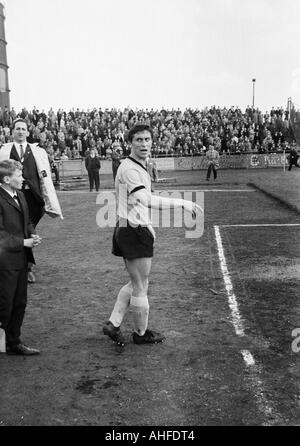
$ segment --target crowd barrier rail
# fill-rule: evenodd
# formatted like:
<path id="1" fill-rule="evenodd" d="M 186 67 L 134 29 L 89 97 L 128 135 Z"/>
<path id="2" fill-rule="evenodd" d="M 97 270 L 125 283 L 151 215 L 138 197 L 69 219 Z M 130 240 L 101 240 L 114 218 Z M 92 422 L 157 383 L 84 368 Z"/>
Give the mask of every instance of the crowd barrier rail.
<path id="1" fill-rule="evenodd" d="M 272 167 L 282 168 L 288 165 L 287 154 L 282 153 L 256 154 L 250 153 L 252 154 L 220 154 L 219 169 L 240 169 L 242 168 L 247 169 L 268 168 Z M 207 158 L 204 155 L 200 156 L 170 157 L 165 157 L 155 158 L 155 160 L 158 171 L 192 170 L 206 170 L 208 166 Z M 78 159 L 76 160 L 57 160 L 56 164 L 59 170 L 60 178 L 66 178 L 71 177 L 73 178 L 87 176 L 84 159 Z M 101 161 L 101 167 L 100 174 L 112 174 L 112 160 L 106 159 Z"/>

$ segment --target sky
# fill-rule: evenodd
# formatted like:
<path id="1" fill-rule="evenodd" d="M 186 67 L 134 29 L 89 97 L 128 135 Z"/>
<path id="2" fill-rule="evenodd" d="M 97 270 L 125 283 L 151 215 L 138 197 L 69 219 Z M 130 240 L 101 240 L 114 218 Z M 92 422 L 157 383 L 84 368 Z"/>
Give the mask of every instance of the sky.
<path id="1" fill-rule="evenodd" d="M 238 106 L 243 109 L 253 103 L 253 78 L 256 78 L 254 96 L 255 106 L 264 111 L 276 107 L 286 107 L 289 96 L 296 104 L 300 104 L 300 0 L 92 0 L 5 0 L 5 25 L 11 106 L 18 110 L 24 107 L 31 109 L 35 106 L 41 110 L 62 108 L 66 110 L 73 108 L 90 109 L 94 107 L 111 108 L 184 108 L 188 107 L 201 109 L 207 106 Z"/>

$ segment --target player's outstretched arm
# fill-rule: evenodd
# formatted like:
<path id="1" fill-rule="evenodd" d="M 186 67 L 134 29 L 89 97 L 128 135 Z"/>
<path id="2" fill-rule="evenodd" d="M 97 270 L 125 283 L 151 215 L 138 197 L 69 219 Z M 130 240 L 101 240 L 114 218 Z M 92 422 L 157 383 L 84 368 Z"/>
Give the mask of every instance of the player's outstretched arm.
<path id="1" fill-rule="evenodd" d="M 141 189 L 133 193 L 133 198 L 141 202 L 145 206 L 150 208 L 162 210 L 166 209 L 175 208 L 182 208 L 191 213 L 195 218 L 197 214 L 203 211 L 197 204 L 187 200 L 182 199 L 178 199 L 163 197 L 156 195 L 152 194 L 145 189 Z"/>

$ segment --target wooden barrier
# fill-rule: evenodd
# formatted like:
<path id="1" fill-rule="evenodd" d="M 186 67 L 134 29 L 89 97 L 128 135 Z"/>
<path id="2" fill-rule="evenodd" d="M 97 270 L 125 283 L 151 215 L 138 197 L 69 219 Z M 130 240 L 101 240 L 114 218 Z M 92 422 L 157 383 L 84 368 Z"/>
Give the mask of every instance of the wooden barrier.
<path id="1" fill-rule="evenodd" d="M 59 170 L 59 174 L 61 179 L 87 176 L 88 173 L 85 167 L 85 159 L 77 159 L 75 160 L 59 160 L 55 161 L 57 166 Z M 101 160 L 101 167 L 100 174 L 112 174 L 112 160 Z"/>
<path id="2" fill-rule="evenodd" d="M 284 164 L 288 166 L 288 163 L 286 155 L 282 153 L 273 153 L 269 154 L 242 154 L 232 155 L 222 154 L 220 157 L 220 169 L 249 168 L 251 169 L 256 168 L 279 167 L 283 168 Z M 203 170 L 207 169 L 207 158 L 203 155 L 201 156 L 155 158 L 158 171 L 194 170 Z M 55 161 L 58 165 L 60 177 L 61 179 L 87 176 L 84 159 L 80 159 L 76 160 L 65 160 Z M 101 160 L 101 167 L 100 174 L 112 174 L 112 160 Z"/>

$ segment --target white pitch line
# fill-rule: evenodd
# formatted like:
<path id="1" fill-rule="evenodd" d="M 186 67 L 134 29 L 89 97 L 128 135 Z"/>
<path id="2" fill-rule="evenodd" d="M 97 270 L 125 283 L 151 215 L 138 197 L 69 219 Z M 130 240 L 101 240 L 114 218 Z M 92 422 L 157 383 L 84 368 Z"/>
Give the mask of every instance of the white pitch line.
<path id="1" fill-rule="evenodd" d="M 177 188 L 179 189 L 154 189 L 154 193 L 157 192 L 248 192 L 257 192 L 256 190 L 248 189 L 183 189 Z M 109 189 L 107 190 L 100 190 L 99 193 L 103 192 L 107 192 L 116 191 L 113 189 Z"/>
<path id="2" fill-rule="evenodd" d="M 259 410 L 266 418 L 268 420 L 263 425 L 271 425 L 280 422 L 280 417 L 265 395 L 264 385 L 260 377 L 261 373 L 261 367 L 256 364 L 253 356 L 249 350 L 241 350 L 241 353 L 249 373 L 250 384 Z M 224 252 L 219 226 L 214 226 L 217 245 L 220 263 L 226 290 L 228 296 L 229 306 L 231 310 L 232 320 L 237 336 L 245 336 L 244 328 L 242 318 L 239 312 L 237 300 L 233 291 L 233 287 Z"/>
<path id="3" fill-rule="evenodd" d="M 255 364 L 255 361 L 251 353 L 247 350 L 242 350 L 241 352 L 247 368 L 249 375 L 249 383 L 251 387 L 258 407 L 260 412 L 263 413 L 267 421 L 264 422 L 263 425 L 269 425 L 280 424 L 281 418 L 265 395 L 264 385 L 260 377 L 261 373 L 261 367 Z"/>
<path id="4" fill-rule="evenodd" d="M 154 192 L 166 192 L 164 191 L 171 192 L 179 191 L 182 192 L 248 192 L 256 192 L 256 190 L 248 189 L 165 189 L 159 190 L 154 189 Z"/>
<path id="5" fill-rule="evenodd" d="M 229 192 L 240 193 L 247 192 L 245 193 L 253 192 L 257 192 L 256 190 L 246 189 L 159 189 L 161 190 L 157 189 L 153 191 L 158 193 L 163 192 L 184 192 L 182 193 L 189 192 L 214 192 L 212 193 L 219 192 Z M 69 194 L 86 194 L 91 195 L 91 196 L 96 194 L 103 193 L 111 192 L 115 193 L 115 189 L 102 189 L 98 191 L 100 192 L 94 192 L 96 191 L 91 192 L 88 190 L 60 190 L 56 191 L 60 194 L 64 194 L 62 193 Z"/>
<path id="6" fill-rule="evenodd" d="M 296 226 L 300 226 L 300 223 L 288 224 L 269 224 L 265 223 L 267 224 L 244 224 L 220 225 L 220 227 L 281 227 L 292 226 L 292 227 Z"/>
<path id="7" fill-rule="evenodd" d="M 255 365 L 255 361 L 254 358 L 251 353 L 247 350 L 242 350 L 241 352 L 245 362 L 248 367 L 254 366 Z"/>
<path id="8" fill-rule="evenodd" d="M 235 331 L 238 336 L 245 336 L 244 329 L 242 319 L 239 312 L 238 305 L 235 295 L 233 291 L 233 286 L 231 280 L 230 274 L 227 266 L 226 259 L 224 253 L 222 241 L 219 228 L 218 226 L 214 226 L 215 231 L 215 235 L 218 249 L 219 258 L 224 281 L 229 303 L 229 306 L 231 310 L 232 320 L 233 326 L 234 324 Z"/>

